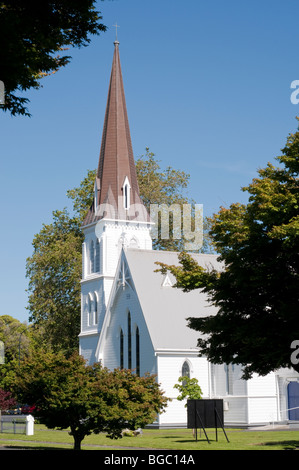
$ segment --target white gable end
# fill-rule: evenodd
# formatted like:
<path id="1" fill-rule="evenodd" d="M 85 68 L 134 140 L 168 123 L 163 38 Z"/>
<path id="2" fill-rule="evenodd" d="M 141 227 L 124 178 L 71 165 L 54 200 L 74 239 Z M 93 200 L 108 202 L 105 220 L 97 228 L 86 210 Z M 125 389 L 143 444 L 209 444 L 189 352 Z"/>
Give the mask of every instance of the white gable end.
<path id="1" fill-rule="evenodd" d="M 128 368 L 136 370 L 138 366 L 138 354 L 139 356 L 139 374 L 143 375 L 147 372 L 153 374 L 157 373 L 155 356 L 153 346 L 135 288 L 124 252 L 123 251 L 118 267 L 100 336 L 96 354 L 97 360 L 102 362 L 104 366 L 112 370 L 119 367 Z M 130 326 L 128 320 L 130 314 Z"/>

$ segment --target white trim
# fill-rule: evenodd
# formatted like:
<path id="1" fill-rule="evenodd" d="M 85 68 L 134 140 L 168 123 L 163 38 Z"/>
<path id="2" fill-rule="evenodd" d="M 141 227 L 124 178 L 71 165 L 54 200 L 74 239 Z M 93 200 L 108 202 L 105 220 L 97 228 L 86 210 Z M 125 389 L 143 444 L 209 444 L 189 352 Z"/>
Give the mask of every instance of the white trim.
<path id="1" fill-rule="evenodd" d="M 83 279 L 80 281 L 82 285 L 83 284 L 90 282 L 90 281 L 104 278 L 107 279 L 114 279 L 114 276 L 110 275 L 101 274 L 97 273 L 93 273 L 93 275 L 89 275 L 86 279 Z"/>
<path id="2" fill-rule="evenodd" d="M 99 331 L 97 329 L 93 328 L 93 329 L 86 330 L 82 332 L 79 333 L 78 337 L 95 336 L 99 335 Z"/>
<path id="3" fill-rule="evenodd" d="M 167 349 L 161 348 L 155 350 L 155 356 L 169 355 L 169 354 L 178 356 L 182 356 L 186 357 L 186 355 L 190 355 L 198 357 L 199 349 L 180 349 L 182 350 L 176 349 Z"/>

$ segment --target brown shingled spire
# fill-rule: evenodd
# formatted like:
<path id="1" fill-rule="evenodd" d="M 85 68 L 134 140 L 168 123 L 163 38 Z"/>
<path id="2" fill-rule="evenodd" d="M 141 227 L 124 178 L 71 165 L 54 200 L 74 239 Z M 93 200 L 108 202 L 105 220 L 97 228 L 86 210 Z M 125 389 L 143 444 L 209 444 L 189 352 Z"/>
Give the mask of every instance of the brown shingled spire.
<path id="1" fill-rule="evenodd" d="M 106 202 L 116 208 L 120 200 L 124 195 L 124 184 L 126 180 L 130 188 L 130 204 L 140 204 L 139 190 L 134 159 L 129 127 L 120 61 L 119 54 L 119 41 L 114 41 L 115 46 L 107 101 L 100 154 L 96 180 L 95 185 L 95 200 L 84 221 L 83 226 L 92 223 L 102 217 L 96 216 L 95 209 Z M 118 215 L 115 218 L 123 218 Z"/>

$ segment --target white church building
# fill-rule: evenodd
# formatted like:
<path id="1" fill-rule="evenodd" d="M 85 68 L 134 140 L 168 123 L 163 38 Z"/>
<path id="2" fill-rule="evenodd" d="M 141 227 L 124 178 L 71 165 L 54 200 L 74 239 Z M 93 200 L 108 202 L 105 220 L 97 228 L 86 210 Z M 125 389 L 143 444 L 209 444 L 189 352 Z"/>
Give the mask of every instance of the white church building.
<path id="1" fill-rule="evenodd" d="M 119 44 L 116 40 L 112 66 L 97 175 L 94 188 L 94 201 L 83 223 L 84 234 L 81 291 L 81 312 L 80 353 L 89 363 L 100 362 L 109 369 L 120 368 L 134 369 L 137 374 L 142 375 L 148 372 L 157 375 L 157 380 L 166 396 L 172 399 L 165 412 L 158 416 L 154 425 L 158 427 L 185 427 L 187 422 L 185 403 L 176 399 L 178 393 L 174 386 L 182 374 L 197 378 L 202 389 L 204 398 L 222 398 L 224 402 L 224 425 L 239 426 L 259 425 L 271 422 L 287 423 L 299 420 L 299 377 L 295 371 L 288 369 L 280 370 L 263 377 L 255 376 L 247 381 L 243 381 L 241 367 L 229 364 L 214 365 L 198 355 L 197 340 L 199 333 L 187 327 L 186 317 L 206 316 L 216 313 L 216 308 L 208 302 L 206 296 L 198 290 L 187 293 L 172 287 L 174 280 L 171 276 L 156 272 L 158 261 L 168 264 L 178 263 L 178 253 L 152 250 L 151 221 L 140 199 L 130 134 L 119 55 Z M 201 266 L 221 268 L 216 255 L 196 254 L 195 258 Z"/>

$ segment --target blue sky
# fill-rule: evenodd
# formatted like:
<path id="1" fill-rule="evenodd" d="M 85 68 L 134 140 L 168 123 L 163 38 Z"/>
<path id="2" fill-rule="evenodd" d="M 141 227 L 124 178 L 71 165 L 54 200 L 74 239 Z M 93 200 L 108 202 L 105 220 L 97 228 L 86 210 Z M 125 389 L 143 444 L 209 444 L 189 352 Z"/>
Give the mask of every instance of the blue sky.
<path id="1" fill-rule="evenodd" d="M 67 67 L 55 74 L 42 80 L 43 88 L 29 92 L 31 118 L 16 117 L 0 112 L 0 209 L 2 222 L 0 250 L 1 262 L 0 288 L 1 292 L 0 315 L 8 314 L 24 322 L 28 319 L 25 268 L 26 258 L 32 255 L 32 239 L 45 223 L 51 223 L 53 211 L 70 205 L 65 192 L 78 185 L 88 170 L 97 167 L 115 37 L 114 25 L 117 21 L 121 61 L 132 140 L 135 158 L 143 154 L 147 145 L 161 161 L 161 167 L 171 166 L 190 173 L 189 196 L 202 205 L 207 216 L 234 202 L 246 202 L 248 196 L 239 190 L 254 178 L 258 169 L 279 155 L 289 133 L 296 131 L 299 106 L 291 103 L 291 82 L 299 79 L 298 45 L 299 41 L 298 17 L 299 5 L 297 0 L 186 0 L 107 0 L 98 4 L 108 31 L 92 39 L 88 47 L 69 51 L 73 58 Z"/>

